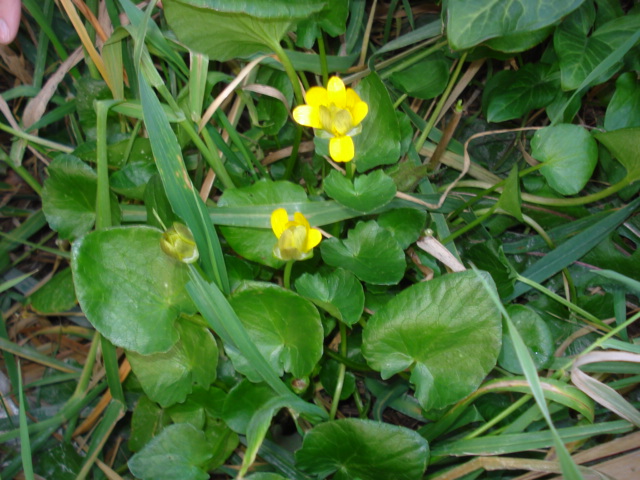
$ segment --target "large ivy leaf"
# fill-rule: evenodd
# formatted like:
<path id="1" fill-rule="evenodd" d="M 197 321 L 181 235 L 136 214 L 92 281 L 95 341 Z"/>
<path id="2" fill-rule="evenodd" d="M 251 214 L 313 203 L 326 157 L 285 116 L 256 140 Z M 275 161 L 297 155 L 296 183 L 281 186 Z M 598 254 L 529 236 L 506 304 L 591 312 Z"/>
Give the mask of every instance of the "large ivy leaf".
<path id="1" fill-rule="evenodd" d="M 304 189 L 298 185 L 283 181 L 278 182 L 260 181 L 249 187 L 227 190 L 220 198 L 218 206 L 270 206 L 275 210 L 279 208 L 285 208 L 290 216 L 298 209 L 296 204 L 308 202 Z M 247 259 L 275 268 L 279 268 L 285 263 L 273 256 L 273 248 L 277 240 L 270 228 L 269 217 L 264 217 L 264 226 L 270 229 L 220 226 L 220 230 L 229 244 L 238 254 Z"/>
<path id="2" fill-rule="evenodd" d="M 78 158 L 72 155 L 62 155 L 55 158 L 48 167 L 48 177 L 44 183 L 42 198 L 42 209 L 51 228 L 59 233 L 59 238 L 72 240 L 81 236 L 90 231 L 95 222 L 96 211 L 97 175 L 93 168 Z M 112 206 L 112 218 L 114 222 L 119 222 L 120 212 L 115 196 L 111 194 Z"/>
<path id="3" fill-rule="evenodd" d="M 297 291 L 334 317 L 349 325 L 355 324 L 360 318 L 364 309 L 364 291 L 362 285 L 353 274 L 345 270 L 339 268 L 329 274 L 315 273 L 316 274 L 305 273 L 296 280 L 295 285 Z"/>
<path id="4" fill-rule="evenodd" d="M 143 354 L 168 351 L 179 337 L 173 323 L 180 313 L 194 313 L 194 306 L 185 289 L 185 285 L 188 280 L 187 266 L 167 256 L 160 248 L 161 232 L 151 227 L 124 227 L 95 231 L 73 243 L 71 265 L 78 299 L 84 313 L 97 330 L 115 345 Z"/>
<path id="5" fill-rule="evenodd" d="M 553 339 L 550 329 L 541 317 L 533 310 L 523 305 L 516 304 L 507 306 L 507 312 L 525 343 L 533 360 L 536 369 L 539 370 L 545 367 L 553 355 L 555 345 Z M 498 358 L 499 365 L 513 373 L 522 374 L 523 371 L 517 356 L 513 342 L 508 334 L 503 334 L 503 340 L 502 349 Z"/>
<path id="6" fill-rule="evenodd" d="M 180 40 L 194 50 L 206 54 L 213 60 L 224 61 L 239 57 L 246 57 L 260 52 L 267 53 L 279 49 L 279 43 L 284 34 L 289 30 L 294 19 L 304 18 L 321 10 L 324 6 L 324 2 L 317 0 L 307 0 L 292 2 L 277 0 L 273 2 L 268 0 L 227 2 L 212 0 L 168 0 L 163 2 L 165 15 L 170 26 Z"/>
<path id="7" fill-rule="evenodd" d="M 559 59 L 561 74 L 561 82 L 563 90 L 573 90 L 578 88 L 582 83 L 596 68 L 600 64 L 629 38 L 640 30 L 640 14 L 634 14 L 614 19 L 597 29 L 591 36 L 587 36 L 583 29 L 576 28 L 572 25 L 561 25 L 556 31 L 554 37 L 554 47 Z M 590 84 L 596 84 L 604 82 L 614 74 L 623 63 L 619 61 L 607 69 Z"/>
<path id="8" fill-rule="evenodd" d="M 404 253 L 398 243 L 388 231 L 382 228 L 374 221 L 359 222 L 356 227 L 348 232 L 348 238 L 344 240 L 333 238 L 324 241 L 320 244 L 323 259 L 327 264 L 349 270 L 355 274 L 360 280 L 370 283 L 384 285 L 391 285 L 396 284 L 403 278 L 406 265 Z"/>
<path id="9" fill-rule="evenodd" d="M 553 189 L 564 195 L 572 195 L 581 191 L 591 177 L 597 163 L 598 155 L 598 148 L 596 142 L 586 129 L 578 125 L 568 124 L 560 124 L 555 126 L 551 126 L 537 131 L 531 142 L 532 156 L 546 165 L 539 170 Z"/>
<path id="10" fill-rule="evenodd" d="M 212 456 L 211 447 L 203 432 L 186 423 L 169 425 L 154 438 L 139 452 L 134 455 L 128 462 L 129 470 L 138 478 L 145 480 L 174 480 L 178 478 L 182 480 L 205 480 L 209 479 L 209 474 L 202 468 Z"/>
<path id="11" fill-rule="evenodd" d="M 164 407 L 183 402 L 192 391 L 194 384 L 208 387 L 216 378 L 216 370 L 218 355 L 218 348 L 213 336 L 209 330 L 188 321 L 182 321 L 175 326 L 181 338 L 166 352 L 156 353 L 149 355 L 141 355 L 135 352 L 127 352 L 127 358 L 146 395 Z"/>
<path id="12" fill-rule="evenodd" d="M 505 70 L 493 76 L 487 83 L 483 98 L 483 109 L 486 113 L 488 122 L 501 122 L 522 117 L 531 110 L 548 105 L 557 95 L 557 85 L 558 73 L 551 66 L 540 63 L 528 63 L 519 70 Z"/>
<path id="13" fill-rule="evenodd" d="M 604 125 L 605 129 L 610 131 L 623 128 L 636 127 L 640 127 L 640 82 L 634 72 L 626 72 L 619 76 L 616 82 L 616 90 L 607 107 L 605 116 Z"/>
<path id="14" fill-rule="evenodd" d="M 401 146 L 400 142 L 401 138 L 400 128 L 395 110 L 387 89 L 376 73 L 372 73 L 362 80 L 356 89 L 362 100 L 368 104 L 369 110 L 367 117 L 363 120 L 361 133 L 353 137 L 355 148 L 355 157 L 357 172 L 363 172 L 378 166 L 396 163 L 400 156 Z"/>
<path id="15" fill-rule="evenodd" d="M 495 364 L 500 350 L 502 326 L 500 313 L 484 289 L 482 281 L 473 270 L 447 275 L 411 286 L 392 299 L 372 316 L 364 329 L 362 351 L 369 364 L 386 379 L 399 372 L 411 368 L 411 382 L 416 386 L 416 397 L 425 410 L 442 408 L 459 400 L 474 391 Z M 488 274 L 482 273 L 488 283 L 493 284 Z"/>
<path id="16" fill-rule="evenodd" d="M 275 371 L 282 375 L 285 371 L 297 377 L 309 375 L 323 354 L 323 328 L 318 311 L 312 303 L 293 292 L 273 284 L 263 283 L 246 283 L 229 298 L 229 302 L 259 350 Z M 226 344 L 225 348 L 236 369 L 253 381 L 260 381 L 261 377 L 234 346 Z"/>
<path id="17" fill-rule="evenodd" d="M 447 29 L 448 39 L 453 49 L 464 49 L 469 48 L 491 38 L 536 31 L 555 23 L 580 6 L 584 0 L 567 0 L 563 2 L 559 2 L 552 0 L 512 0 L 508 1 L 500 0 L 449 0 L 447 14 Z"/>
<path id="18" fill-rule="evenodd" d="M 618 160 L 626 168 L 630 183 L 640 179 L 640 127 L 635 127 L 606 132 L 596 133 L 595 138 L 605 146 Z"/>
<path id="19" fill-rule="evenodd" d="M 393 180 L 381 170 L 377 170 L 367 175 L 358 175 L 352 183 L 347 177 L 333 169 L 324 180 L 324 187 L 328 196 L 334 199 L 343 205 L 363 213 L 367 213 L 387 204 L 393 199 L 396 193 L 396 186 Z"/>
<path id="20" fill-rule="evenodd" d="M 296 451 L 296 465 L 302 469 L 323 478 L 335 472 L 332 478 L 336 480 L 417 480 L 422 478 L 429 456 L 429 449 L 427 441 L 417 433 L 406 428 L 375 421 L 359 419 L 345 419 L 321 424 L 306 433 L 301 450 Z"/>

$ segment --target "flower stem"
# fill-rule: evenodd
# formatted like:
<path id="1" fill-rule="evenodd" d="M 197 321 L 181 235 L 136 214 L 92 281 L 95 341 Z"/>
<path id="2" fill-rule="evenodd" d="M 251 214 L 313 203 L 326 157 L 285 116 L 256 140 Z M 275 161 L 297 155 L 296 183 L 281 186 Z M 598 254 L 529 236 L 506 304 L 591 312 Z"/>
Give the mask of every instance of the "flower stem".
<path id="1" fill-rule="evenodd" d="M 320 31 L 317 37 L 317 41 L 321 66 L 322 77 L 323 81 L 323 85 L 327 86 L 328 82 L 328 64 L 326 54 L 325 44 L 324 39 L 324 35 L 322 31 Z"/>
<path id="2" fill-rule="evenodd" d="M 291 289 L 290 284 L 290 280 L 292 267 L 295 261 L 296 260 L 289 260 L 286 264 L 284 270 L 284 276 L 283 280 L 284 286 L 285 288 L 290 290 Z"/>
<path id="3" fill-rule="evenodd" d="M 338 376 L 329 415 L 331 421 L 334 419 L 336 414 L 343 388 L 346 371 L 346 365 L 342 362 L 339 367 Z M 346 326 L 343 321 L 339 321 L 340 335 L 341 342 L 340 345 L 340 352 L 345 358 L 347 355 L 347 337 Z"/>
<path id="4" fill-rule="evenodd" d="M 355 169 L 356 165 L 355 164 L 355 159 L 351 161 L 346 163 L 345 168 L 347 178 L 351 181 L 353 180 L 355 173 Z"/>

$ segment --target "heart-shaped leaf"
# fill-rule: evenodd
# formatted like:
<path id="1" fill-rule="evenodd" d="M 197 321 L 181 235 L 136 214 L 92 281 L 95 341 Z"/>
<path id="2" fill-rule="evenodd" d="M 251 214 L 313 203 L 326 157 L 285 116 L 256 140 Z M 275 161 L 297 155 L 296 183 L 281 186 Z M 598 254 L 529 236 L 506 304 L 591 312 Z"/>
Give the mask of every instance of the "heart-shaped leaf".
<path id="1" fill-rule="evenodd" d="M 401 138 L 400 128 L 395 110 L 387 89 L 376 73 L 371 73 L 358 86 L 357 91 L 362 100 L 368 104 L 369 110 L 367 115 L 363 121 L 361 133 L 353 137 L 355 148 L 355 157 L 357 172 L 363 172 L 381 165 L 395 164 L 399 159 L 401 148 L 400 142 Z"/>
<path id="2" fill-rule="evenodd" d="M 345 241 L 332 238 L 321 243 L 322 256 L 326 263 L 330 265 L 347 269 L 354 273 L 360 280 L 370 283 L 382 285 L 395 285 L 403 278 L 406 265 L 404 253 L 398 243 L 388 231 L 382 228 L 374 221 L 368 222 L 359 222 L 356 227 L 348 232 L 348 237 Z"/>
<path id="3" fill-rule="evenodd" d="M 416 386 L 416 396 L 424 409 L 442 408 L 459 400 L 474 391 L 495 364 L 500 349 L 502 326 L 500 313 L 485 291 L 483 282 L 474 270 L 447 275 L 411 286 L 392 299 L 371 317 L 363 332 L 363 353 L 369 364 L 381 373 L 385 379 L 406 369 L 412 369 L 410 380 Z M 481 272 L 488 283 L 493 284 L 488 274 Z"/>
<path id="4" fill-rule="evenodd" d="M 546 165 L 539 170 L 553 189 L 564 195 L 573 195 L 581 191 L 591 177 L 597 163 L 598 155 L 598 148 L 596 142 L 586 129 L 578 125 L 568 124 L 560 124 L 555 126 L 551 126 L 537 131 L 531 142 L 532 156 Z"/>
<path id="5" fill-rule="evenodd" d="M 562 2 L 558 2 L 551 0 L 520 0 L 507 6 L 503 0 L 449 0 L 447 12 L 447 30 L 449 43 L 454 50 L 461 50 L 474 46 L 488 39 L 509 35 L 535 31 L 557 22 L 581 5 L 584 0 L 569 0 Z"/>
<path id="6" fill-rule="evenodd" d="M 640 127 L 640 82 L 632 71 L 621 74 L 616 81 L 616 90 L 607 107 L 604 123 L 605 129 L 610 131 L 624 128 L 635 127 Z"/>
<path id="7" fill-rule="evenodd" d="M 173 321 L 182 313 L 194 313 L 194 306 L 185 289 L 185 285 L 188 280 L 188 271 L 186 265 L 166 255 L 160 248 L 161 231 L 151 227 L 135 226 L 95 231 L 76 241 L 73 245 L 71 262 L 77 297 L 84 313 L 98 331 L 117 346 L 143 354 L 168 351 L 179 337 Z"/>
<path id="8" fill-rule="evenodd" d="M 178 478 L 185 480 L 205 480 L 209 479 L 209 474 L 201 468 L 212 456 L 211 447 L 203 432 L 187 423 L 171 425 L 165 428 L 140 451 L 129 460 L 128 465 L 132 473 L 138 478 L 145 480 L 174 480 Z"/>
<path id="9" fill-rule="evenodd" d="M 367 175 L 358 175 L 355 179 L 353 183 L 345 176 L 333 169 L 324 180 L 324 187 L 327 195 L 334 199 L 343 205 L 363 213 L 368 213 L 390 202 L 394 197 L 396 193 L 396 186 L 392 179 L 381 170 L 377 170 Z"/>
<path id="10" fill-rule="evenodd" d="M 353 325 L 359 320 L 364 308 L 364 291 L 362 285 L 353 274 L 345 270 L 339 268 L 328 274 L 317 273 L 313 274 L 305 273 L 295 281 L 296 291 L 330 314 L 348 325 Z"/>
<path id="11" fill-rule="evenodd" d="M 379 226 L 389 231 L 393 236 L 403 250 L 407 248 L 413 243 L 422 235 L 427 216 L 426 211 L 412 208 L 399 208 L 382 213 L 377 220 Z"/>
<path id="12" fill-rule="evenodd" d="M 275 371 L 282 375 L 285 371 L 291 373 L 296 377 L 303 377 L 310 373 L 322 356 L 323 348 L 323 328 L 318 311 L 312 303 L 293 292 L 273 284 L 261 283 L 245 283 L 229 298 L 229 302 L 259 350 Z M 262 379 L 242 355 L 231 345 L 224 346 L 236 369 L 254 382 Z"/>
<path id="13" fill-rule="evenodd" d="M 218 348 L 212 334 L 205 328 L 184 320 L 176 325 L 180 338 L 169 351 L 147 355 L 141 355 L 135 352 L 127 352 L 127 358 L 146 395 L 151 399 L 166 407 L 184 401 L 193 388 L 193 383 L 207 387 L 216 379 L 216 370 L 218 355 Z"/>
<path id="14" fill-rule="evenodd" d="M 369 420 L 357 419 L 344 419 L 318 425 L 305 435 L 302 448 L 296 452 L 296 464 L 302 469 L 323 478 L 335 472 L 332 478 L 336 480 L 417 480 L 422 478 L 429 456 L 429 449 L 427 441 L 417 433 L 406 428 Z"/>

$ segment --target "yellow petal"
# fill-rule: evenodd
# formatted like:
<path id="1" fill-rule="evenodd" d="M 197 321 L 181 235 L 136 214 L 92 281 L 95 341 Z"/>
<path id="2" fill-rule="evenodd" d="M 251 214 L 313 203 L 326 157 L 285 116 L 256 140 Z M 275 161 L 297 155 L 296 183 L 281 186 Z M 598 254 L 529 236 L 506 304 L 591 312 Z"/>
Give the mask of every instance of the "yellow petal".
<path id="1" fill-rule="evenodd" d="M 272 212 L 271 219 L 271 226 L 274 233 L 277 238 L 280 238 L 282 234 L 286 229 L 289 222 L 288 218 L 288 214 L 284 208 L 278 208 Z"/>
<path id="2" fill-rule="evenodd" d="M 345 108 L 347 100 L 345 86 L 342 80 L 338 77 L 334 76 L 329 80 L 327 88 L 328 100 L 329 104 L 333 103 L 339 108 Z"/>
<path id="3" fill-rule="evenodd" d="M 302 105 L 296 107 L 293 111 L 293 117 L 295 121 L 301 125 L 316 128 L 322 128 L 322 125 L 320 121 L 320 115 L 319 108 L 314 106 L 306 105 Z"/>
<path id="4" fill-rule="evenodd" d="M 331 131 L 334 135 L 339 136 L 343 136 L 352 129 L 353 125 L 351 113 L 345 109 L 339 109 L 335 114 L 333 118 L 332 126 Z"/>
<path id="5" fill-rule="evenodd" d="M 305 251 L 307 252 L 311 250 L 321 242 L 322 236 L 321 232 L 317 229 L 311 228 L 308 233 L 306 241 Z"/>
<path id="6" fill-rule="evenodd" d="M 368 106 L 365 102 L 361 101 L 354 105 L 351 111 L 353 126 L 359 125 L 368 113 Z"/>
<path id="7" fill-rule="evenodd" d="M 359 96 L 355 91 L 355 90 L 351 88 L 347 88 L 346 91 L 346 106 L 348 109 L 352 109 L 357 103 L 361 102 L 361 100 Z"/>
<path id="8" fill-rule="evenodd" d="M 348 136 L 341 137 L 335 137 L 330 140 L 330 154 L 331 158 L 337 162 L 346 162 L 351 161 L 354 157 L 354 147 L 353 140 Z"/>
<path id="9" fill-rule="evenodd" d="M 328 105 L 328 98 L 327 89 L 318 86 L 314 86 L 309 89 L 306 93 L 305 98 L 307 105 L 314 107 L 318 107 L 321 105 Z"/>
<path id="10" fill-rule="evenodd" d="M 294 215 L 294 222 L 298 225 L 304 226 L 307 230 L 310 228 L 310 224 L 306 218 L 303 214 L 299 212 L 295 212 Z"/>

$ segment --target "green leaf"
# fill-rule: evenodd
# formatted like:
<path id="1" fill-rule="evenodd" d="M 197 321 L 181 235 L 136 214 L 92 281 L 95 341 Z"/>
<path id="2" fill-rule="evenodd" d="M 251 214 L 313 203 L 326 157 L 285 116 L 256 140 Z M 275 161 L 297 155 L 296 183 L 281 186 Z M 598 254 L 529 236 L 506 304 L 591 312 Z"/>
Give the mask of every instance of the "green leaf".
<path id="1" fill-rule="evenodd" d="M 307 273 L 300 276 L 295 283 L 296 290 L 305 297 L 337 319 L 350 326 L 358 322 L 364 308 L 364 291 L 362 285 L 353 274 L 340 268 L 328 274 L 318 273 L 313 274 Z"/>
<path id="2" fill-rule="evenodd" d="M 65 312 L 74 307 L 77 301 L 72 276 L 71 268 L 67 268 L 59 272 L 48 281 L 45 285 L 30 296 L 31 304 L 36 311 L 43 313 L 50 313 Z"/>
<path id="3" fill-rule="evenodd" d="M 51 228 L 59 233 L 60 238 L 73 240 L 89 232 L 95 223 L 96 213 L 97 175 L 93 169 L 76 157 L 71 155 L 62 155 L 55 158 L 48 168 L 49 175 L 44 184 L 42 196 L 42 209 Z M 112 195 L 112 213 L 115 222 L 119 221 L 120 213 L 115 196 Z"/>
<path id="4" fill-rule="evenodd" d="M 484 91 L 483 108 L 489 122 L 502 122 L 519 118 L 523 116 L 532 110 L 546 106 L 553 101 L 557 94 L 558 87 L 557 82 L 557 70 L 551 66 L 540 63 L 528 63 L 518 70 L 503 70 L 492 77 L 487 83 Z"/>
<path id="5" fill-rule="evenodd" d="M 322 355 L 323 347 L 323 329 L 318 311 L 312 303 L 295 293 L 273 284 L 255 282 L 245 284 L 234 292 L 229 301 L 257 348 L 279 375 L 288 372 L 298 378 L 310 374 Z M 262 379 L 248 361 L 234 346 L 225 344 L 225 349 L 237 370 L 254 382 Z"/>
<path id="6" fill-rule="evenodd" d="M 334 199 L 343 205 L 363 213 L 368 213 L 389 203 L 394 197 L 396 193 L 396 186 L 392 179 L 381 170 L 377 170 L 367 175 L 358 175 L 352 183 L 346 176 L 333 169 L 324 180 L 324 187 L 328 196 Z"/>
<path id="7" fill-rule="evenodd" d="M 449 74 L 450 62 L 442 55 L 432 55 L 421 61 L 412 65 L 406 69 L 392 73 L 389 79 L 395 87 L 412 97 L 428 100 L 440 95 L 444 91 L 449 79 Z"/>
<path id="8" fill-rule="evenodd" d="M 225 399 L 222 417 L 227 425 L 234 431 L 242 435 L 246 435 L 249 423 L 254 413 L 260 409 L 271 400 L 277 397 L 272 388 L 264 383 L 253 383 L 244 378 L 232 388 Z"/>
<path id="9" fill-rule="evenodd" d="M 517 273 L 504 254 L 503 246 L 494 240 L 484 242 L 471 245 L 466 252 L 465 259 L 473 264 L 476 268 L 489 272 L 494 281 L 498 292 L 501 298 L 508 297 L 513 291 Z"/>
<path id="10" fill-rule="evenodd" d="M 555 26 L 548 26 L 538 30 L 516 33 L 499 37 L 493 38 L 483 43 L 492 49 L 502 52 L 511 53 L 523 52 L 530 49 L 537 45 L 547 38 L 554 30 Z"/>
<path id="11" fill-rule="evenodd" d="M 508 305 L 507 310 L 513 322 L 523 339 L 533 360 L 535 366 L 538 371 L 547 366 L 548 363 L 553 355 L 555 344 L 550 329 L 540 316 L 533 310 L 523 305 Z M 521 374 L 523 371 L 517 358 L 513 344 L 509 335 L 503 334 L 502 345 L 502 349 L 498 358 L 499 365 L 513 373 Z"/>
<path id="12" fill-rule="evenodd" d="M 305 0 L 298 2 L 260 0 L 248 2 L 222 2 L 214 0 L 171 0 L 163 3 L 165 16 L 169 25 L 179 39 L 191 49 L 206 54 L 213 60 L 224 61 L 239 57 L 245 57 L 258 53 L 269 53 L 279 48 L 279 43 L 285 33 L 289 30 L 294 19 L 302 19 L 323 9 L 325 3 L 318 0 Z"/>
<path id="13" fill-rule="evenodd" d="M 377 219 L 378 225 L 390 232 L 403 250 L 407 249 L 413 243 L 422 235 L 425 226 L 427 215 L 425 211 L 413 208 L 399 208 L 382 213 Z"/>
<path id="14" fill-rule="evenodd" d="M 170 422 L 170 418 L 166 412 L 154 402 L 149 399 L 146 395 L 142 395 L 138 401 L 133 412 L 131 423 L 131 434 L 129 438 L 128 446 L 131 451 L 136 452 L 140 450 Z"/>
<path id="15" fill-rule="evenodd" d="M 175 424 L 167 427 L 129 460 L 128 465 L 133 475 L 144 480 L 174 480 L 178 478 L 182 480 L 205 480 L 209 479 L 209 474 L 201 468 L 212 456 L 211 447 L 203 432 L 196 429 L 190 424 Z"/>
<path id="16" fill-rule="evenodd" d="M 296 464 L 302 469 L 323 478 L 335 472 L 332 478 L 336 480 L 417 480 L 422 478 L 429 456 L 429 449 L 427 441 L 415 432 L 403 427 L 362 419 L 344 419 L 319 425 L 305 435 L 302 448 L 296 452 Z"/>
<path id="17" fill-rule="evenodd" d="M 266 95 L 261 95 L 257 104 L 258 118 L 266 135 L 277 135 L 288 119 L 289 111 L 286 105 L 279 99 Z M 280 91 L 290 106 L 293 98 L 293 89 L 290 81 L 284 72 L 268 68 L 261 68 L 256 79 L 257 83 L 270 86 Z"/>
<path id="18" fill-rule="evenodd" d="M 531 142 L 532 156 L 546 165 L 539 170 L 553 189 L 564 195 L 573 195 L 581 191 L 591 177 L 597 163 L 598 155 L 598 148 L 596 142 L 586 129 L 578 125 L 568 124 L 558 124 L 537 131 Z"/>
<path id="19" fill-rule="evenodd" d="M 640 127 L 640 83 L 633 72 L 627 72 L 620 75 L 616 81 L 616 90 L 607 107 L 604 122 L 605 129 L 610 131 L 624 128 L 635 127 Z"/>
<path id="20" fill-rule="evenodd" d="M 554 47 L 559 59 L 562 89 L 569 90 L 582 89 L 582 84 L 592 72 L 620 46 L 640 30 L 640 14 L 633 14 L 611 20 L 596 30 L 591 36 L 587 37 L 585 32 L 577 29 L 572 25 L 561 24 L 554 34 Z M 622 62 L 618 61 L 602 71 L 598 76 L 590 81 L 591 85 L 602 83 L 607 80 L 622 66 Z"/>
<path id="21" fill-rule="evenodd" d="M 514 165 L 507 179 L 503 188 L 503 191 L 497 203 L 498 208 L 511 215 L 523 223 L 525 222 L 522 216 L 520 190 L 520 183 L 517 165 Z"/>
<path id="22" fill-rule="evenodd" d="M 627 178 L 630 183 L 640 179 L 640 127 L 634 127 L 607 132 L 596 133 L 595 138 L 605 146 L 618 160 L 627 169 Z"/>
<path id="23" fill-rule="evenodd" d="M 340 363 L 334 360 L 330 359 L 323 364 L 319 377 L 320 381 L 326 393 L 333 398 L 334 393 L 336 389 L 339 377 Z M 355 380 L 355 376 L 350 372 L 346 372 L 343 382 L 340 398 L 341 401 L 349 398 L 354 392 L 356 387 Z"/>
<path id="24" fill-rule="evenodd" d="M 117 346 L 143 354 L 167 351 L 179 339 L 173 323 L 180 313 L 194 313 L 194 307 L 185 289 L 188 276 L 186 265 L 167 256 L 160 248 L 161 231 L 149 227 L 137 226 L 95 231 L 78 240 L 73 244 L 71 265 L 78 299 L 83 311 L 89 320 L 99 332 Z"/>
<path id="25" fill-rule="evenodd" d="M 146 395 L 164 407 L 185 401 L 186 397 L 193 391 L 193 384 L 208 387 L 216 378 L 216 369 L 218 357 L 218 348 L 213 336 L 208 329 L 187 321 L 181 321 L 176 324 L 176 329 L 180 336 L 179 340 L 166 352 L 142 355 L 132 351 L 127 352 L 127 358 Z"/>
<path id="26" fill-rule="evenodd" d="M 506 3 L 502 0 L 449 0 L 447 12 L 447 27 L 448 39 L 452 48 L 456 50 L 466 49 L 492 38 L 537 31 L 559 21 L 582 4 L 584 0 L 568 0 L 564 2 L 556 2 L 552 0 L 519 0 Z"/>
<path id="27" fill-rule="evenodd" d="M 408 368 L 412 369 L 411 381 L 416 387 L 416 396 L 424 409 L 442 408 L 463 398 L 475 390 L 487 374 L 494 366 L 500 350 L 502 330 L 500 313 L 485 292 L 481 281 L 476 273 L 468 271 L 443 276 L 409 287 L 391 300 L 371 317 L 363 332 L 363 354 L 372 368 L 379 370 L 384 380 Z"/>
<path id="28" fill-rule="evenodd" d="M 327 264 L 349 270 L 355 274 L 360 280 L 370 283 L 382 285 L 395 285 L 403 278 L 406 265 L 404 252 L 389 232 L 381 227 L 374 221 L 359 222 L 354 229 L 349 230 L 347 240 L 341 240 L 333 238 L 324 241 L 320 244 L 323 259 Z"/>
<path id="29" fill-rule="evenodd" d="M 400 142 L 401 136 L 400 128 L 394 108 L 387 89 L 382 82 L 377 74 L 371 73 L 359 84 L 356 90 L 363 101 L 369 105 L 369 111 L 362 123 L 362 132 L 354 137 L 356 167 L 358 172 L 363 172 L 381 165 L 387 165 L 396 163 L 400 155 L 401 146 Z"/>
<path id="30" fill-rule="evenodd" d="M 284 181 L 274 182 L 262 180 L 248 187 L 228 190 L 221 196 L 218 203 L 219 207 L 230 206 L 259 206 L 264 207 L 270 212 L 280 208 L 285 208 L 290 216 L 299 209 L 299 203 L 308 203 L 307 197 L 303 188 L 293 183 Z M 270 229 L 247 228 L 220 226 L 220 230 L 229 244 L 238 254 L 247 259 L 275 268 L 280 268 L 285 263 L 273 256 L 273 248 L 277 240 L 270 227 L 270 216 L 260 215 L 256 212 L 255 217 L 263 219 L 260 223 Z"/>
<path id="31" fill-rule="evenodd" d="M 155 165 L 144 162 L 133 162 L 128 164 L 112 175 L 109 180 L 110 187 L 117 193 L 133 199 L 142 200 L 147 185 L 152 176 L 157 173 L 157 169 Z"/>

